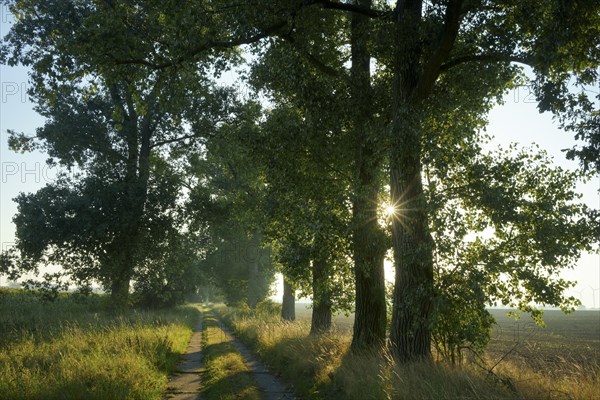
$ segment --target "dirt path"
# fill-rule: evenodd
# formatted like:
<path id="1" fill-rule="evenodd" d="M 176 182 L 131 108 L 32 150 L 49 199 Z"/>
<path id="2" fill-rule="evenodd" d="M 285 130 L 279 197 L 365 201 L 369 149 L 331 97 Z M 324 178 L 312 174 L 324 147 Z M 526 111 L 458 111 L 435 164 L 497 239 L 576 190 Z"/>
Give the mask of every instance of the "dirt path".
<path id="1" fill-rule="evenodd" d="M 186 351 L 182 358 L 182 362 L 177 369 L 175 375 L 171 377 L 171 380 L 165 394 L 167 399 L 174 400 L 194 400 L 199 398 L 199 393 L 201 382 L 202 354 L 201 352 L 202 346 L 202 330 L 203 314 L 201 313 L 199 320 L 194 329 L 193 334 Z"/>
<path id="2" fill-rule="evenodd" d="M 221 328 L 229 337 L 237 351 L 241 354 L 252 374 L 254 379 L 263 393 L 266 400 L 296 400 L 296 398 L 289 388 L 279 379 L 270 373 L 266 367 L 261 363 L 257 359 L 231 332 L 220 320 L 219 324 Z"/>
<path id="3" fill-rule="evenodd" d="M 199 394 L 201 386 L 203 313 L 200 318 L 195 328 L 187 349 L 182 358 L 182 362 L 177 369 L 175 374 L 171 378 L 169 385 L 165 393 L 165 399 L 174 400 L 195 400 L 200 399 Z M 266 400 L 297 400 L 288 387 L 280 380 L 269 372 L 267 368 L 236 338 L 226 326 L 219 320 L 219 325 L 237 351 L 241 354 L 253 377 L 264 396 Z"/>

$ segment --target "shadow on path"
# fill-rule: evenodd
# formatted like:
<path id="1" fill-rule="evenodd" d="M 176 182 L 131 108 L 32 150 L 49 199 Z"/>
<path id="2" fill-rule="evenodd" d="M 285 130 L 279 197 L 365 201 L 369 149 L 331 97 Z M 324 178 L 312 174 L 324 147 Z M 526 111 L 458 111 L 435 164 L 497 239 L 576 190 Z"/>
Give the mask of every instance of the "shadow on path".
<path id="1" fill-rule="evenodd" d="M 283 382 L 269 372 L 267 368 L 261 363 L 257 359 L 252 352 L 245 347 L 231 332 L 219 319 L 219 326 L 229 337 L 236 350 L 241 354 L 244 359 L 246 364 L 250 370 L 254 379 L 260 388 L 264 395 L 265 399 L 270 400 L 298 400 L 292 392 Z"/>

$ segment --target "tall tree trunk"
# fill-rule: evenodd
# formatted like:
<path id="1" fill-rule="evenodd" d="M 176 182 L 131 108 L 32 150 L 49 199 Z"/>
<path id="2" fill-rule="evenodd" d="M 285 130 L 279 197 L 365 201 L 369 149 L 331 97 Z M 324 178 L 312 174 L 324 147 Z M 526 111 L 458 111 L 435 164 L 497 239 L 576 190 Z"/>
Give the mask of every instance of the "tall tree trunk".
<path id="1" fill-rule="evenodd" d="M 128 240 L 128 234 L 123 230 L 120 238 L 113 242 L 108 263 L 110 263 L 110 279 L 111 305 L 114 310 L 120 311 L 126 309 L 128 305 L 128 299 L 131 279 L 133 275 L 134 268 L 135 252 L 134 248 Z"/>
<path id="2" fill-rule="evenodd" d="M 257 288 L 258 275 L 259 271 L 258 266 L 258 262 L 253 260 L 249 262 L 249 275 L 248 288 L 247 301 L 248 305 L 251 309 L 255 309 L 259 301 L 258 297 Z"/>
<path id="3" fill-rule="evenodd" d="M 114 260 L 109 261 L 113 264 L 111 280 L 111 300 L 114 307 L 119 309 L 127 306 L 130 282 L 134 274 L 139 243 L 141 235 L 140 228 L 145 206 L 150 172 L 150 143 L 154 128 L 150 125 L 154 116 L 152 111 L 156 96 L 157 86 L 146 100 L 148 109 L 144 117 L 140 119 L 137 112 L 133 96 L 128 87 L 128 82 L 122 82 L 121 87 L 111 86 L 110 91 L 113 100 L 124 116 L 124 131 L 127 148 L 127 160 L 125 180 L 126 200 L 123 206 L 122 224 L 118 239 L 114 241 L 115 255 Z"/>
<path id="4" fill-rule="evenodd" d="M 294 321 L 296 317 L 295 312 L 295 292 L 291 285 L 285 276 L 283 278 L 283 285 L 284 287 L 282 303 L 282 319 L 288 321 Z"/>
<path id="5" fill-rule="evenodd" d="M 392 223 L 392 234 L 396 274 L 395 278 L 394 299 L 390 337 L 393 353 L 399 362 L 406 362 L 431 358 L 431 332 L 430 321 L 434 296 L 433 281 L 432 239 L 429 232 L 425 201 L 420 171 L 420 146 L 414 142 L 421 140 L 417 130 L 404 128 L 399 134 L 404 137 L 405 144 L 411 151 L 398 151 L 391 161 L 391 175 L 390 184 L 393 201 L 400 205 L 401 215 Z"/>
<path id="6" fill-rule="evenodd" d="M 129 274 L 122 274 L 119 276 L 114 276 L 111 283 L 111 299 L 112 307 L 116 310 L 123 310 L 127 308 L 129 291 L 130 287 L 130 278 Z"/>
<path id="7" fill-rule="evenodd" d="M 259 301 L 259 265 L 261 253 L 260 243 L 261 241 L 259 232 L 256 229 L 250 240 L 249 245 L 245 250 L 245 256 L 248 263 L 249 270 L 248 281 L 248 288 L 247 299 L 248 305 L 251 309 L 255 309 Z"/>
<path id="8" fill-rule="evenodd" d="M 433 267 L 432 250 L 433 244 L 428 225 L 426 200 L 424 195 L 421 174 L 421 130 L 418 104 L 414 104 L 413 93 L 418 84 L 421 52 L 418 36 L 422 5 L 420 1 L 398 1 L 394 69 L 392 140 L 393 145 L 390 157 L 390 184 L 392 201 L 399 210 L 399 215 L 392 220 L 392 236 L 395 267 L 396 271 L 390 339 L 394 356 L 400 363 L 431 359 L 431 329 L 430 324 L 433 302 Z"/>
<path id="9" fill-rule="evenodd" d="M 329 280 L 330 269 L 326 256 L 317 256 L 312 263 L 312 276 L 313 298 L 313 306 L 310 335 L 317 335 L 331 331 L 332 326 L 332 310 L 331 293 L 328 282 Z"/>
<path id="10" fill-rule="evenodd" d="M 385 240 L 377 221 L 377 205 L 380 186 L 379 175 L 381 164 L 381 154 L 377 154 L 377 147 L 380 142 L 375 136 L 371 124 L 372 119 L 371 98 L 370 54 L 368 48 L 370 24 L 368 17 L 353 12 L 351 23 L 351 53 L 352 58 L 351 77 L 351 94 L 353 101 L 353 124 L 356 162 L 353 207 L 353 241 L 352 246 L 356 287 L 355 316 L 352 345 L 353 351 L 382 346 L 385 340 L 386 326 L 386 310 L 384 268 Z M 355 4 L 364 7 L 371 7 L 371 0 L 356 0 Z"/>
<path id="11" fill-rule="evenodd" d="M 143 205 L 145 201 L 145 195 L 141 196 L 139 190 L 140 183 L 135 175 L 126 177 L 128 195 L 126 202 L 123 206 L 124 210 L 121 228 L 119 234 L 112 244 L 113 248 L 113 255 L 109 261 L 112 265 L 111 284 L 111 300 L 115 309 L 123 309 L 127 307 L 130 283 L 134 272 L 140 234 L 140 225 L 143 214 Z"/>

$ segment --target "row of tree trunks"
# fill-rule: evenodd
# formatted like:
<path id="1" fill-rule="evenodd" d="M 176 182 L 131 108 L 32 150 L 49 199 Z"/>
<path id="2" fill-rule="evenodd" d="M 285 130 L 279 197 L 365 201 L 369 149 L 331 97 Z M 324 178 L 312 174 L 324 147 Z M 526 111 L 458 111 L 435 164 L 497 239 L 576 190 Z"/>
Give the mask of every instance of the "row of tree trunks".
<path id="1" fill-rule="evenodd" d="M 370 68 L 371 58 L 368 46 L 370 21 L 367 16 L 354 12 L 351 17 L 351 93 L 353 104 L 353 116 L 352 125 L 355 148 L 355 163 L 352 232 L 352 246 L 356 286 L 355 319 L 351 349 L 358 351 L 370 348 L 383 346 L 386 339 L 386 309 L 384 267 L 385 243 L 384 235 L 377 221 L 377 205 L 379 201 L 381 157 L 377 150 L 379 143 L 372 126 L 373 112 L 371 106 L 371 73 Z M 332 314 L 330 295 L 326 292 L 328 275 L 322 271 L 327 270 L 326 260 L 313 260 L 313 293 L 314 299 L 311 329 L 311 334 L 319 334 L 330 330 Z M 355 5 L 366 8 L 371 8 L 372 0 L 355 0 Z M 286 296 L 284 293 L 284 304 L 287 310 Z"/>
<path id="2" fill-rule="evenodd" d="M 399 362 L 430 359 L 431 332 L 430 321 L 433 303 L 433 267 L 432 254 L 433 242 L 429 232 L 421 172 L 421 134 L 420 123 L 412 95 L 418 83 L 420 71 L 421 47 L 416 39 L 422 11 L 422 1 L 398 1 L 396 12 L 395 60 L 391 136 L 392 150 L 389 156 L 391 201 L 398 211 L 392 222 L 392 239 L 396 271 L 390 339 L 393 354 Z M 381 154 L 377 154 L 377 140 L 369 130 L 372 117 L 370 94 L 370 58 L 367 42 L 369 27 L 368 17 L 353 12 L 351 24 L 352 69 L 351 74 L 354 121 L 353 125 L 356 147 L 356 174 L 355 199 L 353 205 L 353 245 L 356 285 L 356 307 L 352 349 L 373 348 L 385 343 L 386 335 L 385 283 L 383 269 L 385 242 L 378 226 L 376 206 L 379 202 L 379 176 Z M 356 0 L 354 4 L 368 9 L 372 5 L 370 0 Z"/>
<path id="3" fill-rule="evenodd" d="M 421 129 L 416 106 L 412 96 L 418 84 L 422 51 L 417 40 L 423 1 L 397 1 L 394 61 L 395 65 L 393 91 L 390 164 L 390 186 L 392 203 L 399 210 L 392 220 L 392 241 L 396 271 L 390 339 L 393 354 L 399 362 L 430 359 L 431 329 L 430 325 L 433 303 L 433 266 L 432 255 L 433 241 L 429 232 L 421 172 Z M 356 351 L 384 346 L 386 341 L 386 310 L 384 268 L 383 262 L 386 249 L 384 236 L 377 222 L 377 206 L 379 202 L 382 153 L 378 151 L 380 139 L 374 135 L 372 123 L 370 55 L 368 45 L 370 22 L 368 17 L 360 13 L 351 13 L 351 71 L 352 125 L 355 148 L 355 166 L 352 232 L 352 245 L 356 286 L 355 321 L 351 348 Z M 317 281 L 321 279 L 319 262 L 313 262 L 313 287 L 315 298 L 311 333 L 319 333 L 331 325 L 331 309 L 318 300 L 317 291 L 321 286 Z M 371 8 L 372 0 L 355 0 L 352 4 L 367 9 Z"/>

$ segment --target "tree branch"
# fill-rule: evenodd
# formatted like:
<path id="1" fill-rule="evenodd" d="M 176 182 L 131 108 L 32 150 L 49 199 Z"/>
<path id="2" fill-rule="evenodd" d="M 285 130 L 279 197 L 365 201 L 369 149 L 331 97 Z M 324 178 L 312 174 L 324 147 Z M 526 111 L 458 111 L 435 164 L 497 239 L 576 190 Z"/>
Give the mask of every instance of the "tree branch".
<path id="1" fill-rule="evenodd" d="M 191 59 L 198 54 L 204 51 L 216 49 L 227 49 L 239 46 L 245 44 L 251 44 L 273 35 L 278 31 L 287 25 L 287 20 L 282 20 L 275 23 L 259 33 L 245 37 L 233 38 L 227 41 L 214 41 L 210 40 L 202 42 L 188 51 L 185 55 L 180 56 L 171 61 L 157 63 L 144 59 L 119 59 L 110 54 L 104 54 L 112 59 L 115 65 L 119 65 L 138 64 L 147 66 L 158 70 L 167 68 L 177 66 Z"/>
<path id="2" fill-rule="evenodd" d="M 190 134 L 192 135 L 186 135 L 179 137 L 155 142 L 150 145 L 151 149 L 162 146 L 166 144 L 174 143 L 188 139 L 197 139 L 202 137 L 198 135 Z"/>
<path id="3" fill-rule="evenodd" d="M 227 49 L 246 44 L 251 44 L 274 35 L 280 30 L 286 26 L 288 22 L 287 17 L 274 23 L 258 33 L 244 37 L 231 38 L 230 40 L 205 41 L 192 48 L 185 54 L 173 60 L 164 62 L 154 62 L 144 58 L 118 59 L 114 55 L 106 53 L 105 55 L 113 60 L 115 65 L 122 65 L 135 64 L 144 65 L 154 69 L 164 69 L 170 67 L 177 66 L 191 59 L 198 54 L 204 51 L 215 49 Z M 389 11 L 383 11 L 361 6 L 328 0 L 306 0 L 295 10 L 291 10 L 291 15 L 295 14 L 299 9 L 313 5 L 319 5 L 325 9 L 330 9 L 362 14 L 371 18 L 378 18 L 389 17 L 392 13 Z"/>
<path id="4" fill-rule="evenodd" d="M 448 61 L 440 66 L 440 73 L 446 72 L 452 68 L 466 63 L 473 62 L 495 63 L 498 62 L 512 62 L 519 63 L 534 67 L 535 65 L 535 61 L 534 57 L 525 55 L 523 56 L 498 53 L 492 53 L 488 54 L 476 54 L 457 57 Z"/>
<path id="5" fill-rule="evenodd" d="M 390 12 L 382 11 L 358 5 L 346 3 L 340 3 L 335 1 L 323 0 L 317 0 L 312 2 L 312 4 L 319 4 L 325 9 L 331 9 L 338 10 L 360 14 L 372 18 L 379 18 L 388 17 L 392 14 Z"/>
<path id="6" fill-rule="evenodd" d="M 462 0 L 450 0 L 446 9 L 443 28 L 439 43 L 436 49 L 425 66 L 424 70 L 414 91 L 414 96 L 417 101 L 424 99 L 431 91 L 437 79 L 441 72 L 441 67 L 443 63 L 448 57 L 454 45 L 460 27 L 460 23 L 462 15 Z"/>
<path id="7" fill-rule="evenodd" d="M 150 145 L 150 148 L 153 149 L 157 147 L 163 146 L 166 144 L 180 142 L 183 140 L 190 139 L 201 139 L 205 137 L 215 137 L 215 135 L 209 134 L 201 135 L 197 135 L 191 134 L 193 135 L 188 135 L 180 136 L 175 138 L 162 140 L 155 142 Z"/>
<path id="8" fill-rule="evenodd" d="M 323 62 L 318 58 L 311 53 L 302 49 L 298 46 L 296 41 L 291 34 L 285 34 L 279 35 L 282 39 L 288 42 L 293 47 L 302 55 L 314 66 L 320 71 L 325 74 L 332 77 L 337 78 L 341 77 L 348 78 L 343 72 L 336 69 L 328 65 Z"/>

